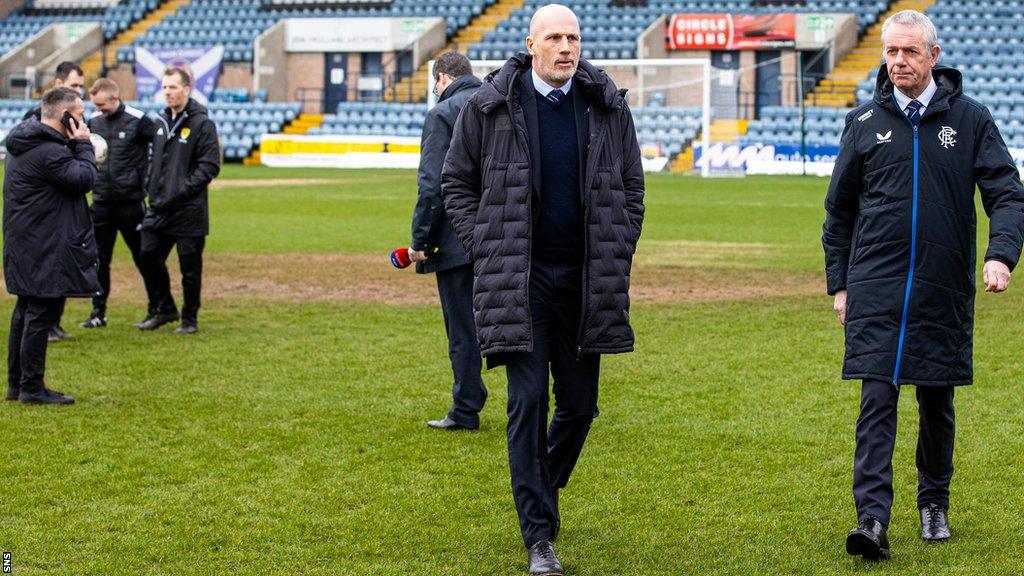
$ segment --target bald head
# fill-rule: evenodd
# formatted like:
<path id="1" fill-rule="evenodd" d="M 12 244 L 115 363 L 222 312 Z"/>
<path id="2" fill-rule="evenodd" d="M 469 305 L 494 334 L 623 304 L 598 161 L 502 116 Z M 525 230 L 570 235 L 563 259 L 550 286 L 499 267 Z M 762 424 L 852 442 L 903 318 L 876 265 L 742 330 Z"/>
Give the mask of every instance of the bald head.
<path id="1" fill-rule="evenodd" d="M 531 19 L 530 34 L 526 40 L 527 50 L 533 58 L 532 65 L 538 76 L 555 88 L 561 88 L 575 74 L 579 61 L 581 38 L 579 23 L 575 14 L 566 6 L 555 4 L 549 4 L 538 9 Z"/>
<path id="2" fill-rule="evenodd" d="M 579 32 L 579 23 L 576 15 L 571 9 L 563 5 L 557 4 L 548 4 L 538 9 L 531 18 L 530 27 L 530 36 L 538 36 L 540 30 L 547 26 L 556 25 L 568 25 L 575 26 L 576 31 Z"/>

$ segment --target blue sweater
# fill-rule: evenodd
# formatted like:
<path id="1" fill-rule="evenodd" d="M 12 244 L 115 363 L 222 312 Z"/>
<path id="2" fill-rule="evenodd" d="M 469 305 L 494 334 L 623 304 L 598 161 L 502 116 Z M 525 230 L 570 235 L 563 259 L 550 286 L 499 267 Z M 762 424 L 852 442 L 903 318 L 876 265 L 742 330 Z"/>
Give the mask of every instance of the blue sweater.
<path id="1" fill-rule="evenodd" d="M 541 183 L 539 213 L 534 224 L 533 257 L 544 261 L 565 262 L 579 262 L 583 256 L 583 238 L 580 187 L 579 149 L 572 90 L 555 105 L 538 93 L 537 100 L 540 149 Z"/>

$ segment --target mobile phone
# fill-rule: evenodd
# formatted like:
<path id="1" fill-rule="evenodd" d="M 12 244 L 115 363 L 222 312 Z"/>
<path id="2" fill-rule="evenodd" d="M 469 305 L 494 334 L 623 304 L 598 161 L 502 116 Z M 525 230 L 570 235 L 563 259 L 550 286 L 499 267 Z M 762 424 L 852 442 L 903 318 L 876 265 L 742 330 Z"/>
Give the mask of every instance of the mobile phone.
<path id="1" fill-rule="evenodd" d="M 79 123 L 75 117 L 69 111 L 65 110 L 63 115 L 61 119 L 61 123 L 69 133 L 73 132 L 73 131 L 78 129 Z"/>

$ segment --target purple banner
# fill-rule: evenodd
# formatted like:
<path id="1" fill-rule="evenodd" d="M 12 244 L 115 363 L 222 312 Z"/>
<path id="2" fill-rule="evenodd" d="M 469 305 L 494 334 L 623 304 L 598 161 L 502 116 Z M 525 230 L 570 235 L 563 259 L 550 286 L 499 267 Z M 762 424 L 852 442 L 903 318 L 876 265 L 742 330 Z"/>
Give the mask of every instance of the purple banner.
<path id="1" fill-rule="evenodd" d="M 224 49 L 222 45 L 211 46 L 162 48 L 151 49 L 135 47 L 136 90 L 138 99 L 162 102 L 161 84 L 164 70 L 170 66 L 181 67 L 189 71 L 193 79 L 192 97 L 205 106 L 216 87 L 223 59 Z"/>

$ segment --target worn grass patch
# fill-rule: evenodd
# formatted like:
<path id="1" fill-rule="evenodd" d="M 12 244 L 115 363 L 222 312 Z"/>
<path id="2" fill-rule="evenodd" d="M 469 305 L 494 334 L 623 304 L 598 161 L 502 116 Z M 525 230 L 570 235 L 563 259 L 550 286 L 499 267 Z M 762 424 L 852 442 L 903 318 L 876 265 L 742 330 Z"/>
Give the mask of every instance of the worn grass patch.
<path id="1" fill-rule="evenodd" d="M 78 337 L 50 348 L 49 385 L 79 397 L 71 408 L 36 408 L 1 402 L 3 496 L 0 500 L 0 549 L 11 552 L 15 574 L 167 575 L 172 574 L 519 575 L 527 569 L 510 494 L 505 441 L 504 375 L 501 369 L 484 374 L 490 393 L 479 433 L 434 433 L 424 421 L 442 415 L 450 402 L 447 347 L 431 278 L 389 269 L 387 251 L 406 242 L 414 192 L 414 172 L 277 171 L 228 167 L 223 179 L 324 178 L 332 183 L 303 186 L 226 186 L 214 192 L 204 304 L 196 337 L 136 331 L 143 298 L 120 248 L 108 329 L 72 329 Z M 858 387 L 838 380 L 843 335 L 821 290 L 820 219 L 824 180 L 793 178 L 710 181 L 656 175 L 649 180 L 648 217 L 633 279 L 637 352 L 603 360 L 600 414 L 562 503 L 564 526 L 557 547 L 570 575 L 791 574 L 1017 574 L 1024 551 L 1024 477 L 1020 474 L 1024 421 L 1019 384 L 1024 378 L 1024 290 L 1015 285 L 1006 295 L 978 295 L 975 385 L 957 393 L 958 432 L 951 518 L 955 539 L 946 546 L 924 546 L 916 536 L 914 448 L 917 415 L 912 393 L 901 399 L 891 563 L 869 564 L 846 557 L 842 539 L 855 520 L 850 487 Z M 88 314 L 88 303 L 69 304 L 66 326 Z M 13 298 L 0 299 L 0 314 L 9 314 Z"/>

